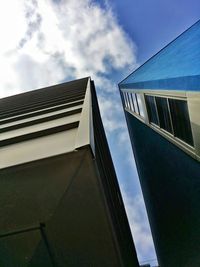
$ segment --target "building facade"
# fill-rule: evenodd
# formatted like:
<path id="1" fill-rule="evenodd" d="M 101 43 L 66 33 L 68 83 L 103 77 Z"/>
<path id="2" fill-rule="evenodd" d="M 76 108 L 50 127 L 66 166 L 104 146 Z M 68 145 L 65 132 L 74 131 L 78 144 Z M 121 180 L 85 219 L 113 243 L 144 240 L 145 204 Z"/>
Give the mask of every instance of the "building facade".
<path id="1" fill-rule="evenodd" d="M 151 228 L 160 267 L 200 267 L 200 211 L 199 207 L 200 199 L 200 20 L 190 28 L 178 37 L 121 82 L 119 86 L 127 122 L 140 180 Z"/>
<path id="2" fill-rule="evenodd" d="M 1 211 L 0 222 L 0 266 L 5 267 L 42 267 L 46 266 L 107 267 L 127 266 L 139 267 L 138 262 L 118 183 L 107 143 L 100 115 L 93 81 L 89 77 L 74 81 L 17 95 L 0 99 L 0 207 Z"/>

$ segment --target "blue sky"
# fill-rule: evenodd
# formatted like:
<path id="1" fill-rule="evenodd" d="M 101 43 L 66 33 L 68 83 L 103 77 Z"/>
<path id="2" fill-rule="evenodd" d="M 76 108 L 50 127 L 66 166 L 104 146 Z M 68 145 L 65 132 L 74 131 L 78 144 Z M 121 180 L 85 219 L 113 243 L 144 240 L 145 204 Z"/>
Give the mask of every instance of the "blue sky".
<path id="1" fill-rule="evenodd" d="M 142 263 L 156 258 L 149 228 L 130 144 L 129 138 L 119 95 L 117 84 L 131 72 L 165 45 L 199 19 L 200 2 L 196 0 L 170 0 L 166 1 L 154 0 L 60 0 L 8 0 L 0 3 L 0 30 L 1 34 L 0 51 L 0 68 L 1 72 L 0 83 L 0 97 L 11 95 L 90 75 L 95 81 L 102 116 L 125 204 L 139 259 Z"/>
<path id="2" fill-rule="evenodd" d="M 138 49 L 137 52 L 137 58 L 138 62 L 142 63 L 145 61 L 178 35 L 193 24 L 199 19 L 200 2 L 197 0 L 170 0 L 166 1 L 155 0 L 151 1 L 147 0 L 110 0 L 109 2 L 112 6 L 117 16 L 120 23 L 135 43 Z"/>

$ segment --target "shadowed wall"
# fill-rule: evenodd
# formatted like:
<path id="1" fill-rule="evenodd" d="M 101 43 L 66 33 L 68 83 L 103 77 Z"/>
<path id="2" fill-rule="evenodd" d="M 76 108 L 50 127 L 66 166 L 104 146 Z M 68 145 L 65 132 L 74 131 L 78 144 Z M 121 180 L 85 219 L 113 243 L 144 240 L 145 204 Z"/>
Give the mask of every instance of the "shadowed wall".
<path id="1" fill-rule="evenodd" d="M 164 138 L 149 127 L 148 127 L 126 111 L 126 114 L 129 130 L 137 165 L 148 214 L 159 261 L 162 267 L 175 267 L 179 266 L 184 267 L 200 267 L 200 212 L 199 208 L 200 198 L 200 164 Z"/>

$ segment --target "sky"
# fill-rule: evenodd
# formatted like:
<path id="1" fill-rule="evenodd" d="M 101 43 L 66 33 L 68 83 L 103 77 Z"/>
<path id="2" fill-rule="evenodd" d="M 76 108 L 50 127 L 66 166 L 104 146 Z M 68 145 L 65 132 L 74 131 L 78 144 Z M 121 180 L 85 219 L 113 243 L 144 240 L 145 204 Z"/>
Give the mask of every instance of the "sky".
<path id="1" fill-rule="evenodd" d="M 151 262 L 153 267 L 156 258 L 151 235 L 130 143 L 117 85 L 120 81 L 178 35 L 199 19 L 200 4 L 199 0 L 171 0 L 165 1 L 153 0 L 44 0 L 9 0 L 0 2 L 0 32 L 1 36 L 0 49 L 0 98 L 11 95 L 83 77 L 90 76 L 95 81 L 101 113 L 124 201 L 139 259 L 141 263 Z"/>

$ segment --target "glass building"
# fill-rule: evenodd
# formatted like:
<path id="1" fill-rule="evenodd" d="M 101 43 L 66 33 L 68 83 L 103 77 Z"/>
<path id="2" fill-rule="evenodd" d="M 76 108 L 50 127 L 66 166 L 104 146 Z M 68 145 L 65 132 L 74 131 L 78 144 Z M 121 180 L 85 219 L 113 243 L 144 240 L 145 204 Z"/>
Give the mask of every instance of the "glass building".
<path id="1" fill-rule="evenodd" d="M 122 100 L 138 171 L 151 228 L 160 267 L 200 267 L 200 153 L 200 20 L 191 27 L 179 36 L 122 81 L 119 85 Z"/>

